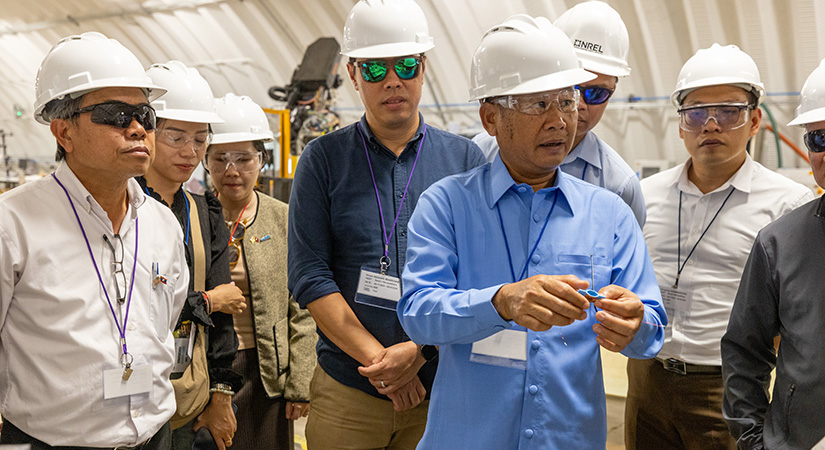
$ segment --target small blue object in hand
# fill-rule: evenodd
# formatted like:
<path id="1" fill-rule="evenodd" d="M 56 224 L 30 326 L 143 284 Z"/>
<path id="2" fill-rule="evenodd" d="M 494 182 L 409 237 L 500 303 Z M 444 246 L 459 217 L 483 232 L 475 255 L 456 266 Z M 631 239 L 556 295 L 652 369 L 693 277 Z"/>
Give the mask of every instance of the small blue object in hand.
<path id="1" fill-rule="evenodd" d="M 584 290 L 586 289 L 580 289 L 579 288 L 578 293 L 586 297 L 589 297 L 593 299 L 602 299 L 606 298 L 605 296 L 594 290 L 590 289 Z"/>

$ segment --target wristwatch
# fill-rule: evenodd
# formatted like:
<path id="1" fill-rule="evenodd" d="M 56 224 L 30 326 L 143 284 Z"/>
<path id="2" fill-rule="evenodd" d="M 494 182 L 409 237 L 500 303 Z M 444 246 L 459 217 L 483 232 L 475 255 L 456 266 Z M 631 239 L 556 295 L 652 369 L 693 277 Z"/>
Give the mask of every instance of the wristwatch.
<path id="1" fill-rule="evenodd" d="M 421 348 L 421 353 L 423 358 L 428 362 L 434 360 L 438 355 L 438 347 L 431 345 L 422 345 Z"/>

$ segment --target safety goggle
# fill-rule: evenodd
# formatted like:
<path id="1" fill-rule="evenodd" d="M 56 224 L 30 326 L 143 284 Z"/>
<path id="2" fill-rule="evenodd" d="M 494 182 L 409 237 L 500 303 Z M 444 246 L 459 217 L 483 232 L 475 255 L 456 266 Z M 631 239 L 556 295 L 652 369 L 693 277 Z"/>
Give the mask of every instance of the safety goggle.
<path id="1" fill-rule="evenodd" d="M 804 142 L 809 151 L 813 153 L 820 153 L 825 152 L 825 129 L 811 131 L 804 134 Z"/>
<path id="2" fill-rule="evenodd" d="M 201 151 L 206 149 L 210 143 L 212 137 L 211 133 L 205 132 L 198 133 L 193 136 L 191 136 L 182 131 L 177 130 L 163 129 L 158 132 L 156 136 L 156 142 L 161 142 L 170 147 L 176 149 L 181 149 L 191 142 L 193 150 L 197 151 Z"/>
<path id="3" fill-rule="evenodd" d="M 135 105 L 113 100 L 87 106 L 76 111 L 73 115 L 77 115 L 89 112 L 91 112 L 91 120 L 93 123 L 112 126 L 125 129 L 131 125 L 132 120 L 136 120 L 146 131 L 153 131 L 156 127 L 156 117 L 155 110 L 147 103 L 143 103 Z"/>
<path id="4" fill-rule="evenodd" d="M 207 155 L 207 164 L 211 172 L 222 173 L 229 169 L 230 164 L 240 173 L 251 173 L 258 170 L 262 161 L 262 154 L 259 152 L 227 152 L 223 153 L 215 153 Z"/>
<path id="5" fill-rule="evenodd" d="M 373 83 L 379 82 L 385 79 L 389 71 L 389 65 L 387 61 L 383 60 L 370 60 L 355 63 L 360 69 L 363 79 L 368 82 Z M 416 78 L 420 72 L 421 59 L 417 57 L 408 57 L 398 59 L 393 63 L 393 67 L 398 77 L 403 80 L 410 80 Z"/>
<path id="6" fill-rule="evenodd" d="M 588 87 L 576 86 L 576 88 L 581 94 L 583 102 L 588 105 L 599 105 L 608 101 L 615 90 L 602 87 Z"/>
<path id="7" fill-rule="evenodd" d="M 741 128 L 747 122 L 748 112 L 755 107 L 747 103 L 720 103 L 716 104 L 705 104 L 687 107 L 677 110 L 680 117 L 680 129 L 691 132 L 700 131 L 712 117 L 723 131 L 727 131 Z"/>
<path id="8" fill-rule="evenodd" d="M 523 114 L 530 115 L 542 115 L 555 105 L 560 112 L 567 114 L 571 114 L 577 111 L 580 95 L 580 91 L 572 87 L 563 89 L 538 93 L 511 95 L 491 98 L 486 100 L 487 102 L 494 103 L 506 108 L 511 109 Z"/>

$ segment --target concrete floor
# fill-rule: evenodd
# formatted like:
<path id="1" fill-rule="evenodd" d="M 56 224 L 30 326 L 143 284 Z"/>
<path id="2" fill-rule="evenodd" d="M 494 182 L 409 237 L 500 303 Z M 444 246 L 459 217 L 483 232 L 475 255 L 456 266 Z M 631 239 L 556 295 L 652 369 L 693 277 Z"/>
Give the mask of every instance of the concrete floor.
<path id="1" fill-rule="evenodd" d="M 607 395 L 607 426 L 608 430 L 606 450 L 624 450 L 624 408 L 625 402 L 624 397 Z M 295 422 L 295 450 L 307 450 L 304 435 L 306 420 L 307 419 L 303 418 Z"/>

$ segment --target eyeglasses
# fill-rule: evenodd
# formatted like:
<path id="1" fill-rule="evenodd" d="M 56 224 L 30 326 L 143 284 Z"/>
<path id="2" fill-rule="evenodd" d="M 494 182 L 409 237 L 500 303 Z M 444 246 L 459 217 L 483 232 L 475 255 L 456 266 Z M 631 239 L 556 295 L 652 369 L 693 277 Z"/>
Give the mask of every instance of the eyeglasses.
<path id="1" fill-rule="evenodd" d="M 360 68 L 362 76 L 366 82 L 375 83 L 382 81 L 387 75 L 389 71 L 388 62 L 383 60 L 372 60 L 354 63 Z M 398 77 L 403 80 L 410 80 L 416 78 L 420 72 L 421 59 L 417 57 L 398 58 L 394 63 L 394 69 Z"/>
<path id="2" fill-rule="evenodd" d="M 813 153 L 820 153 L 825 152 L 825 129 L 821 129 L 808 132 L 804 134 L 804 142 L 809 151 Z"/>
<path id="3" fill-rule="evenodd" d="M 93 123 L 112 126 L 125 129 L 131 125 L 133 119 L 137 121 L 146 131 L 153 131 L 156 127 L 156 117 L 155 110 L 147 103 L 143 103 L 134 105 L 119 101 L 109 101 L 101 103 L 87 106 L 76 111 L 73 116 L 89 112 L 91 112 L 91 120 Z"/>
<path id="4" fill-rule="evenodd" d="M 583 102 L 588 105 L 599 105 L 608 101 L 612 95 L 615 89 L 611 89 L 602 87 L 588 87 L 576 86 L 576 88 L 581 93 Z"/>
<path id="5" fill-rule="evenodd" d="M 113 236 L 118 240 L 117 248 L 119 248 L 120 252 L 116 251 L 116 248 L 112 244 L 107 235 L 103 235 L 104 240 L 112 252 L 113 256 L 113 264 L 115 283 L 117 301 L 121 304 L 125 303 L 127 287 L 125 274 L 123 270 L 123 245 L 121 237 L 118 235 Z"/>
<path id="6" fill-rule="evenodd" d="M 228 246 L 229 263 L 230 267 L 234 267 L 237 263 L 239 261 L 241 248 L 240 247 L 240 243 L 243 239 L 245 235 L 245 224 L 241 221 L 237 221 L 234 226 Z"/>
<path id="7" fill-rule="evenodd" d="M 211 133 L 205 132 L 198 133 L 193 136 L 188 135 L 184 132 L 179 130 L 163 129 L 158 132 L 155 140 L 175 149 L 182 149 L 191 142 L 193 150 L 197 152 L 204 150 L 210 145 L 212 136 Z"/>
<path id="8" fill-rule="evenodd" d="M 727 131 L 737 129 L 745 125 L 749 114 L 747 112 L 755 107 L 747 103 L 720 103 L 716 104 L 705 104 L 685 107 L 677 111 L 680 117 L 680 129 L 691 132 L 700 131 L 708 122 L 712 118 L 723 131 Z"/>
<path id="9" fill-rule="evenodd" d="M 228 170 L 231 164 L 238 173 L 251 173 L 255 172 L 259 169 L 262 162 L 262 154 L 259 152 L 249 153 L 251 152 L 227 152 L 223 153 L 215 153 L 207 155 L 207 163 L 211 172 L 222 173 Z"/>
<path id="10" fill-rule="evenodd" d="M 557 109 L 561 112 L 567 114 L 571 114 L 577 111 L 580 95 L 579 90 L 571 87 L 559 90 L 549 91 L 538 93 L 505 96 L 490 98 L 485 101 L 497 104 L 505 108 L 512 109 L 523 114 L 530 115 L 541 115 L 545 113 L 555 104 Z"/>

